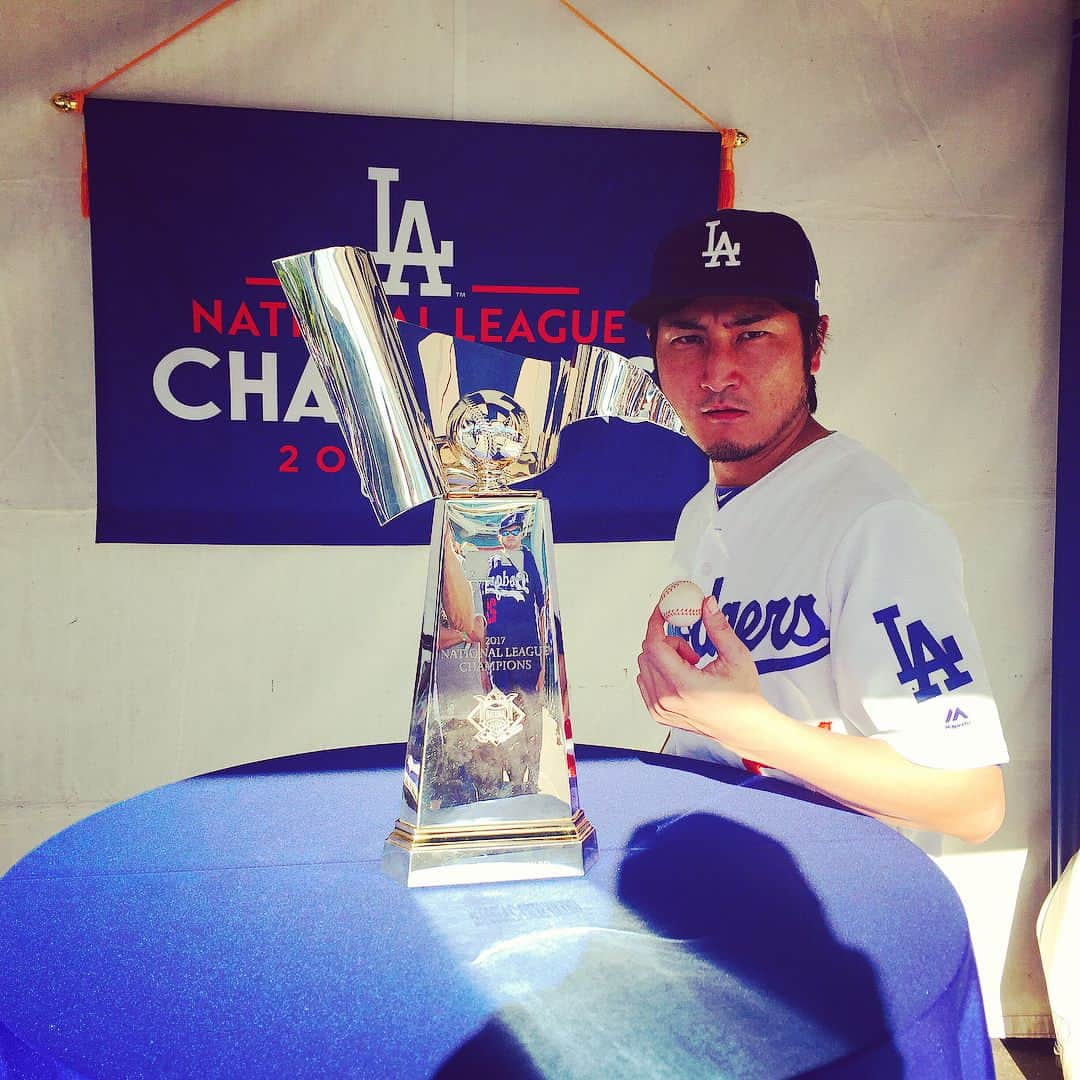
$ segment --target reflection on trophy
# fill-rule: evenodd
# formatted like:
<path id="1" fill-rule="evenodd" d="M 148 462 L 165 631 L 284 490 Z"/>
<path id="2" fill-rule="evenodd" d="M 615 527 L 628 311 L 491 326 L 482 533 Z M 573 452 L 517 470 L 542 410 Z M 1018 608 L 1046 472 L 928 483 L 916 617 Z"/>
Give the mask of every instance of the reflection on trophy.
<path id="1" fill-rule="evenodd" d="M 567 425 L 590 416 L 652 422 L 681 434 L 677 415 L 647 373 L 619 355 L 599 347 L 579 346 L 571 362 L 525 358 L 393 320 L 370 253 L 358 248 L 331 248 L 274 261 L 286 295 L 333 400 L 364 490 L 381 524 L 417 505 L 436 499 L 428 577 L 399 818 L 385 845 L 383 869 L 411 886 L 582 875 L 597 855 L 596 834 L 579 805 L 548 502 L 537 492 L 512 491 L 508 485 L 534 478 L 554 464 L 560 434 Z"/>

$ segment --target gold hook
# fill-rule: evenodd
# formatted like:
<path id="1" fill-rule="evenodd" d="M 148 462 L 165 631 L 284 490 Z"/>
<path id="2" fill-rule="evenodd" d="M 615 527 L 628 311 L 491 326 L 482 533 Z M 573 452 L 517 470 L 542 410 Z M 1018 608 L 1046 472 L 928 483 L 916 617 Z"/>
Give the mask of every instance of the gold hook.
<path id="1" fill-rule="evenodd" d="M 62 112 L 73 112 L 78 111 L 78 103 L 77 96 L 72 91 L 63 91 L 53 95 L 51 99 L 51 104 L 58 110 Z"/>

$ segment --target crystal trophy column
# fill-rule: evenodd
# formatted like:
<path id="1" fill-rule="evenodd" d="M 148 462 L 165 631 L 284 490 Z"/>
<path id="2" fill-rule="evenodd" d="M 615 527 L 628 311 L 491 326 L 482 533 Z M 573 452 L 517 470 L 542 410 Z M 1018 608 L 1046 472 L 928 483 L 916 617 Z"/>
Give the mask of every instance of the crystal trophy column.
<path id="1" fill-rule="evenodd" d="M 384 847 L 383 870 L 411 886 L 582 875 L 597 855 L 596 835 L 579 804 L 548 501 L 538 493 L 509 487 L 534 478 L 554 464 L 560 433 L 569 423 L 595 416 L 649 422 L 682 434 L 677 415 L 647 373 L 612 351 L 580 345 L 572 361 L 550 362 L 503 352 L 393 320 L 373 260 L 364 249 L 342 247 L 295 255 L 274 261 L 288 301 L 332 398 L 361 483 L 381 524 L 417 505 L 436 499 L 400 815 Z"/>

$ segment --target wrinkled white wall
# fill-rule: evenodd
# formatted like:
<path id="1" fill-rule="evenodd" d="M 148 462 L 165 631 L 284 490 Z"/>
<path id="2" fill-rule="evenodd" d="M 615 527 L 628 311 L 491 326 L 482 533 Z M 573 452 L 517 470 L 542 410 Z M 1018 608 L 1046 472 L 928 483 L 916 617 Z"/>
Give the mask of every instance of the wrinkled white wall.
<path id="1" fill-rule="evenodd" d="M 1044 1035 L 1049 1017 L 1034 941 L 1034 916 L 1048 884 L 1049 645 L 1063 148 L 1070 14 L 1064 0 L 985 0 L 977 4 L 840 0 L 687 0 L 673 5 L 580 0 L 586 11 L 714 117 L 749 131 L 753 141 L 736 155 L 740 206 L 788 211 L 802 220 L 816 245 L 834 334 L 820 381 L 822 421 L 854 435 L 891 460 L 955 527 L 966 554 L 970 597 L 1010 739 L 1009 820 L 981 850 L 950 843 L 940 860 L 963 894 L 975 933 L 992 1031 Z M 57 829 L 101 806 L 157 784 L 232 763 L 321 747 L 404 738 L 426 552 L 421 550 L 94 546 L 94 430 L 88 228 L 77 207 L 81 120 L 50 108 L 53 91 L 92 82 L 201 12 L 209 0 L 17 0 L 4 6 L 0 109 L 0 870 Z M 109 87 L 111 97 L 429 117 L 696 129 L 698 119 L 551 0 L 310 0 L 302 5 L 244 0 Z M 665 545 L 561 546 L 560 583 L 578 739 L 655 748 L 661 739 L 639 707 L 631 675 L 644 618 L 663 579 Z"/>

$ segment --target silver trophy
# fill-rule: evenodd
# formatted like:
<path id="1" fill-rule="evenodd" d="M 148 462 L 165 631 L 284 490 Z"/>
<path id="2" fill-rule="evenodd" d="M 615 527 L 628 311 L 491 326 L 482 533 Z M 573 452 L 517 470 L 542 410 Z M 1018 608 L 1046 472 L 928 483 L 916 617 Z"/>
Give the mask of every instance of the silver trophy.
<path id="1" fill-rule="evenodd" d="M 511 491 L 509 485 L 532 479 L 554 464 L 562 429 L 590 416 L 649 422 L 682 434 L 676 412 L 644 370 L 606 348 L 578 346 L 573 361 L 526 358 L 394 320 L 371 254 L 361 248 L 337 247 L 287 257 L 274 264 L 309 350 L 327 384 L 365 494 L 381 524 L 433 498 L 436 502 L 400 816 L 384 848 L 383 870 L 412 886 L 583 875 L 597 855 L 596 834 L 579 805 L 548 502 L 537 491 Z"/>

